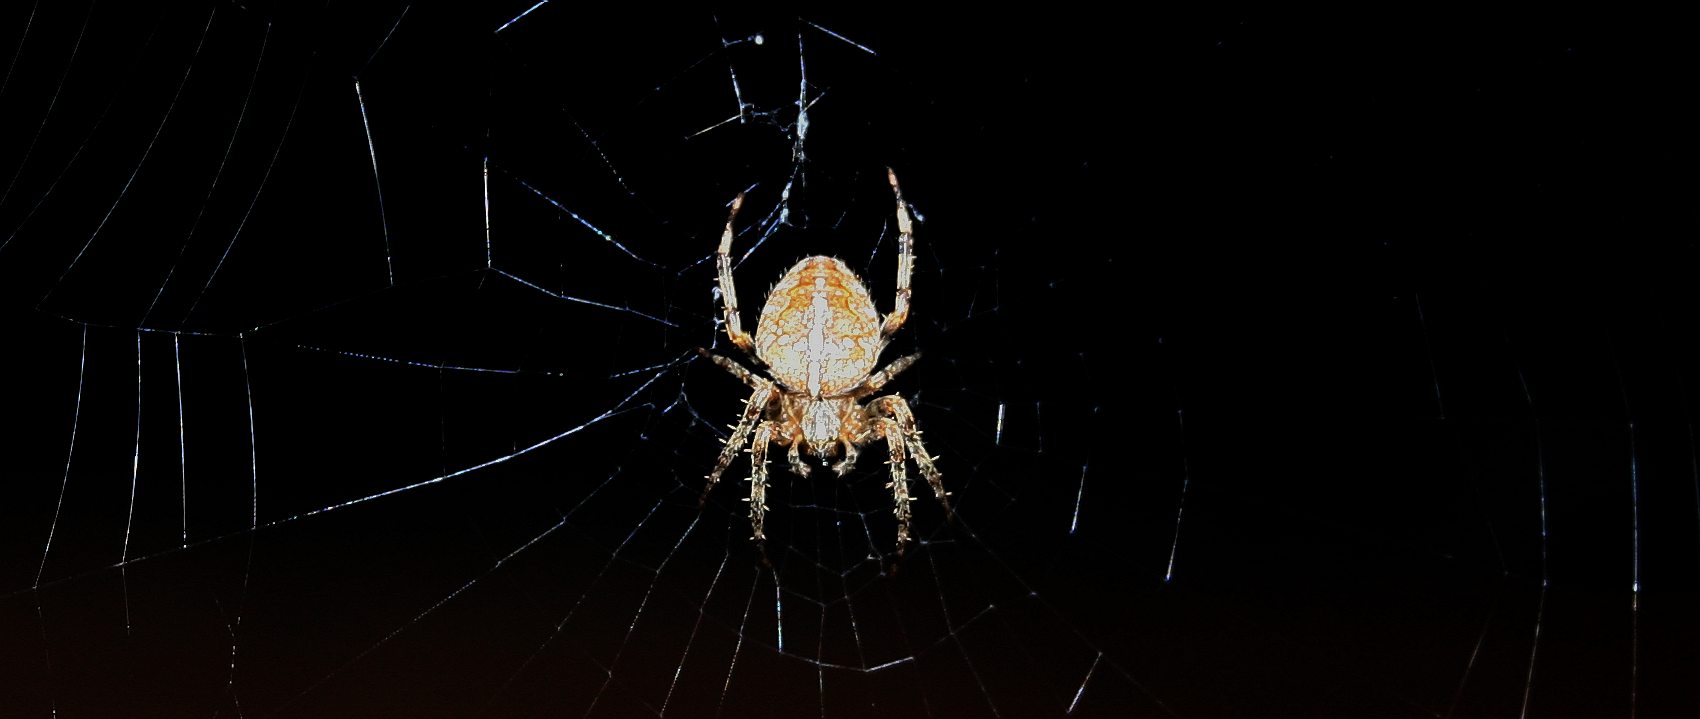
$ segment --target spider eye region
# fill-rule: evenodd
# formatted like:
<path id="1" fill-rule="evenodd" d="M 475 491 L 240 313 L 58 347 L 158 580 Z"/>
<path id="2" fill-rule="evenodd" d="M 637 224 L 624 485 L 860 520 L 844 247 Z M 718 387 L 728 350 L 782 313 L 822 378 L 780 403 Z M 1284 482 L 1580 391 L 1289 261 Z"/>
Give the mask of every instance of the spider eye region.
<path id="1" fill-rule="evenodd" d="M 803 410 L 802 427 L 804 437 L 810 446 L 811 453 L 824 457 L 833 442 L 839 438 L 841 423 L 839 402 L 816 400 L 806 402 Z"/>

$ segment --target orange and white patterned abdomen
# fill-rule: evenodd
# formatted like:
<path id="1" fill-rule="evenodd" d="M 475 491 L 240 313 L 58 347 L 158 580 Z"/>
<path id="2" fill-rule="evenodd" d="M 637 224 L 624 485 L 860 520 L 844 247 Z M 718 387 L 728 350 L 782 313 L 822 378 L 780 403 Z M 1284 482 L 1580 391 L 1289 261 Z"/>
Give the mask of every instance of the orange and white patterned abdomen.
<path id="1" fill-rule="evenodd" d="M 756 354 L 769 368 L 774 377 L 789 388 L 817 397 L 831 397 L 853 389 L 874 370 L 881 347 L 881 319 L 865 286 L 842 261 L 828 256 L 807 257 L 789 270 L 770 291 L 758 325 L 754 341 Z"/>

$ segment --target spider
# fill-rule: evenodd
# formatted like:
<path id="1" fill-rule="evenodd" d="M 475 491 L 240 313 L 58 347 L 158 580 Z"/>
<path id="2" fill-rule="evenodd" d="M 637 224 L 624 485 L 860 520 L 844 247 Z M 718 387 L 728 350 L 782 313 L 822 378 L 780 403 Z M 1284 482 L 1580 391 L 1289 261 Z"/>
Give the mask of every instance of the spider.
<path id="1" fill-rule="evenodd" d="M 832 470 L 841 478 L 855 465 L 860 447 L 884 439 L 889 451 L 890 483 L 897 522 L 897 550 L 899 557 L 910 540 L 911 510 L 906 461 L 912 458 L 949 517 L 950 507 L 940 472 L 922 443 L 911 408 L 900 395 L 887 395 L 859 404 L 917 361 L 919 353 L 903 357 L 874 372 L 880 353 L 908 318 L 913 270 L 912 218 L 893 171 L 887 168 L 888 179 L 895 195 L 900 250 L 894 311 L 882 319 L 864 285 L 841 259 L 825 256 L 807 257 L 788 270 L 770 290 L 753 339 L 741 325 L 730 255 L 734 235 L 733 224 L 744 198 L 741 192 L 733 201 L 716 256 L 726 335 L 735 346 L 767 367 L 771 380 L 748 369 L 732 359 L 699 349 L 700 353 L 754 389 L 739 420 L 725 444 L 702 492 L 703 503 L 738 452 L 748 443 L 753 462 L 749 499 L 753 541 L 763 543 L 768 445 L 785 446 L 791 472 L 807 478 L 812 469 L 801 459 L 802 448 L 823 461 L 842 451 Z"/>

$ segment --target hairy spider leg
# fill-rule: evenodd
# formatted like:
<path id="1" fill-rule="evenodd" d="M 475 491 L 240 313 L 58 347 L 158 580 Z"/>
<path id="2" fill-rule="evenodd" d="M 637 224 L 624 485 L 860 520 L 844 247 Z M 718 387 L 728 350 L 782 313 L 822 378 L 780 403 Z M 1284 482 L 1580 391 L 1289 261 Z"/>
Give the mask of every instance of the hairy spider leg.
<path id="1" fill-rule="evenodd" d="M 921 436 L 909 405 L 902 397 L 895 395 L 886 395 L 869 404 L 870 412 L 888 415 L 899 430 L 900 435 L 887 437 L 888 442 L 898 442 L 907 446 L 916 464 L 934 492 L 937 499 L 943 507 L 947 517 L 951 516 L 951 508 L 948 500 L 950 493 L 946 491 L 942 482 L 942 475 L 921 441 Z"/>
<path id="2" fill-rule="evenodd" d="M 904 200 L 894 171 L 887 167 L 889 182 L 896 198 L 900 253 L 898 261 L 896 298 L 893 312 L 886 317 L 881 331 L 882 339 L 888 339 L 904 325 L 909 313 L 909 307 L 912 294 L 911 283 L 913 272 L 913 249 L 914 241 L 911 215 L 907 204 Z M 723 248 L 729 246 L 729 240 L 724 240 Z"/>
<path id="3" fill-rule="evenodd" d="M 877 392 L 886 384 L 911 366 L 922 356 L 919 352 L 899 358 L 890 363 L 883 369 L 871 375 L 857 388 L 851 391 L 851 396 L 858 397 L 863 397 Z"/>
<path id="4" fill-rule="evenodd" d="M 732 359 L 699 347 L 696 351 L 702 356 L 708 359 L 718 366 L 724 369 L 753 389 L 758 388 L 767 381 Z"/>
<path id="5" fill-rule="evenodd" d="M 753 531 L 752 539 L 760 542 L 765 540 L 764 529 L 764 517 L 767 507 L 765 500 L 767 485 L 766 451 L 773 438 L 775 424 L 770 421 L 764 421 L 756 428 L 750 449 L 752 460 L 751 490 L 747 501 L 750 506 L 750 519 Z"/>
<path id="6" fill-rule="evenodd" d="M 895 419 L 881 418 L 876 420 L 872 431 L 884 439 L 888 447 L 890 467 L 890 482 L 885 486 L 891 489 L 895 507 L 894 512 L 897 522 L 897 550 L 900 557 L 910 539 L 910 526 L 912 514 L 906 469 L 906 464 L 902 431 Z"/>
<path id="7" fill-rule="evenodd" d="M 730 256 L 732 242 L 734 236 L 733 223 L 741 207 L 744 195 L 740 192 L 733 200 L 716 256 L 718 272 L 718 280 L 723 302 L 725 330 L 731 342 L 746 353 L 753 353 L 753 341 L 750 335 L 742 328 Z"/>
<path id="8" fill-rule="evenodd" d="M 707 477 L 707 483 L 699 500 L 699 505 L 706 503 L 709 494 L 718 481 L 721 475 L 734 459 L 739 451 L 745 447 L 758 420 L 765 408 L 774 399 L 775 389 L 773 383 L 758 379 L 759 384 L 746 403 L 745 409 L 738 423 L 724 445 L 714 468 Z"/>

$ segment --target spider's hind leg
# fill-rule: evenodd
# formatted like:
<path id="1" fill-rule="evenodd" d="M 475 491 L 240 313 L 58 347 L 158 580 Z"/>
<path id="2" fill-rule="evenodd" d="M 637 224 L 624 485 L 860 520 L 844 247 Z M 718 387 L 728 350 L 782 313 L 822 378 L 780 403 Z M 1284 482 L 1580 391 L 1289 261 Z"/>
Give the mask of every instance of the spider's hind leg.
<path id="1" fill-rule="evenodd" d="M 907 321 L 912 294 L 911 284 L 913 275 L 914 251 L 913 218 L 908 205 L 904 200 L 894 172 L 888 168 L 888 179 L 894 193 L 897 207 L 896 216 L 899 233 L 898 243 L 899 247 L 896 300 L 893 312 L 885 317 L 881 331 L 881 338 L 889 338 Z"/>
<path id="2" fill-rule="evenodd" d="M 729 339 L 733 344 L 746 353 L 753 352 L 753 339 L 742 327 L 730 255 L 734 233 L 733 222 L 743 202 L 743 194 L 739 193 L 733 200 L 716 255 L 718 286 L 721 292 L 724 312 L 724 328 Z"/>

